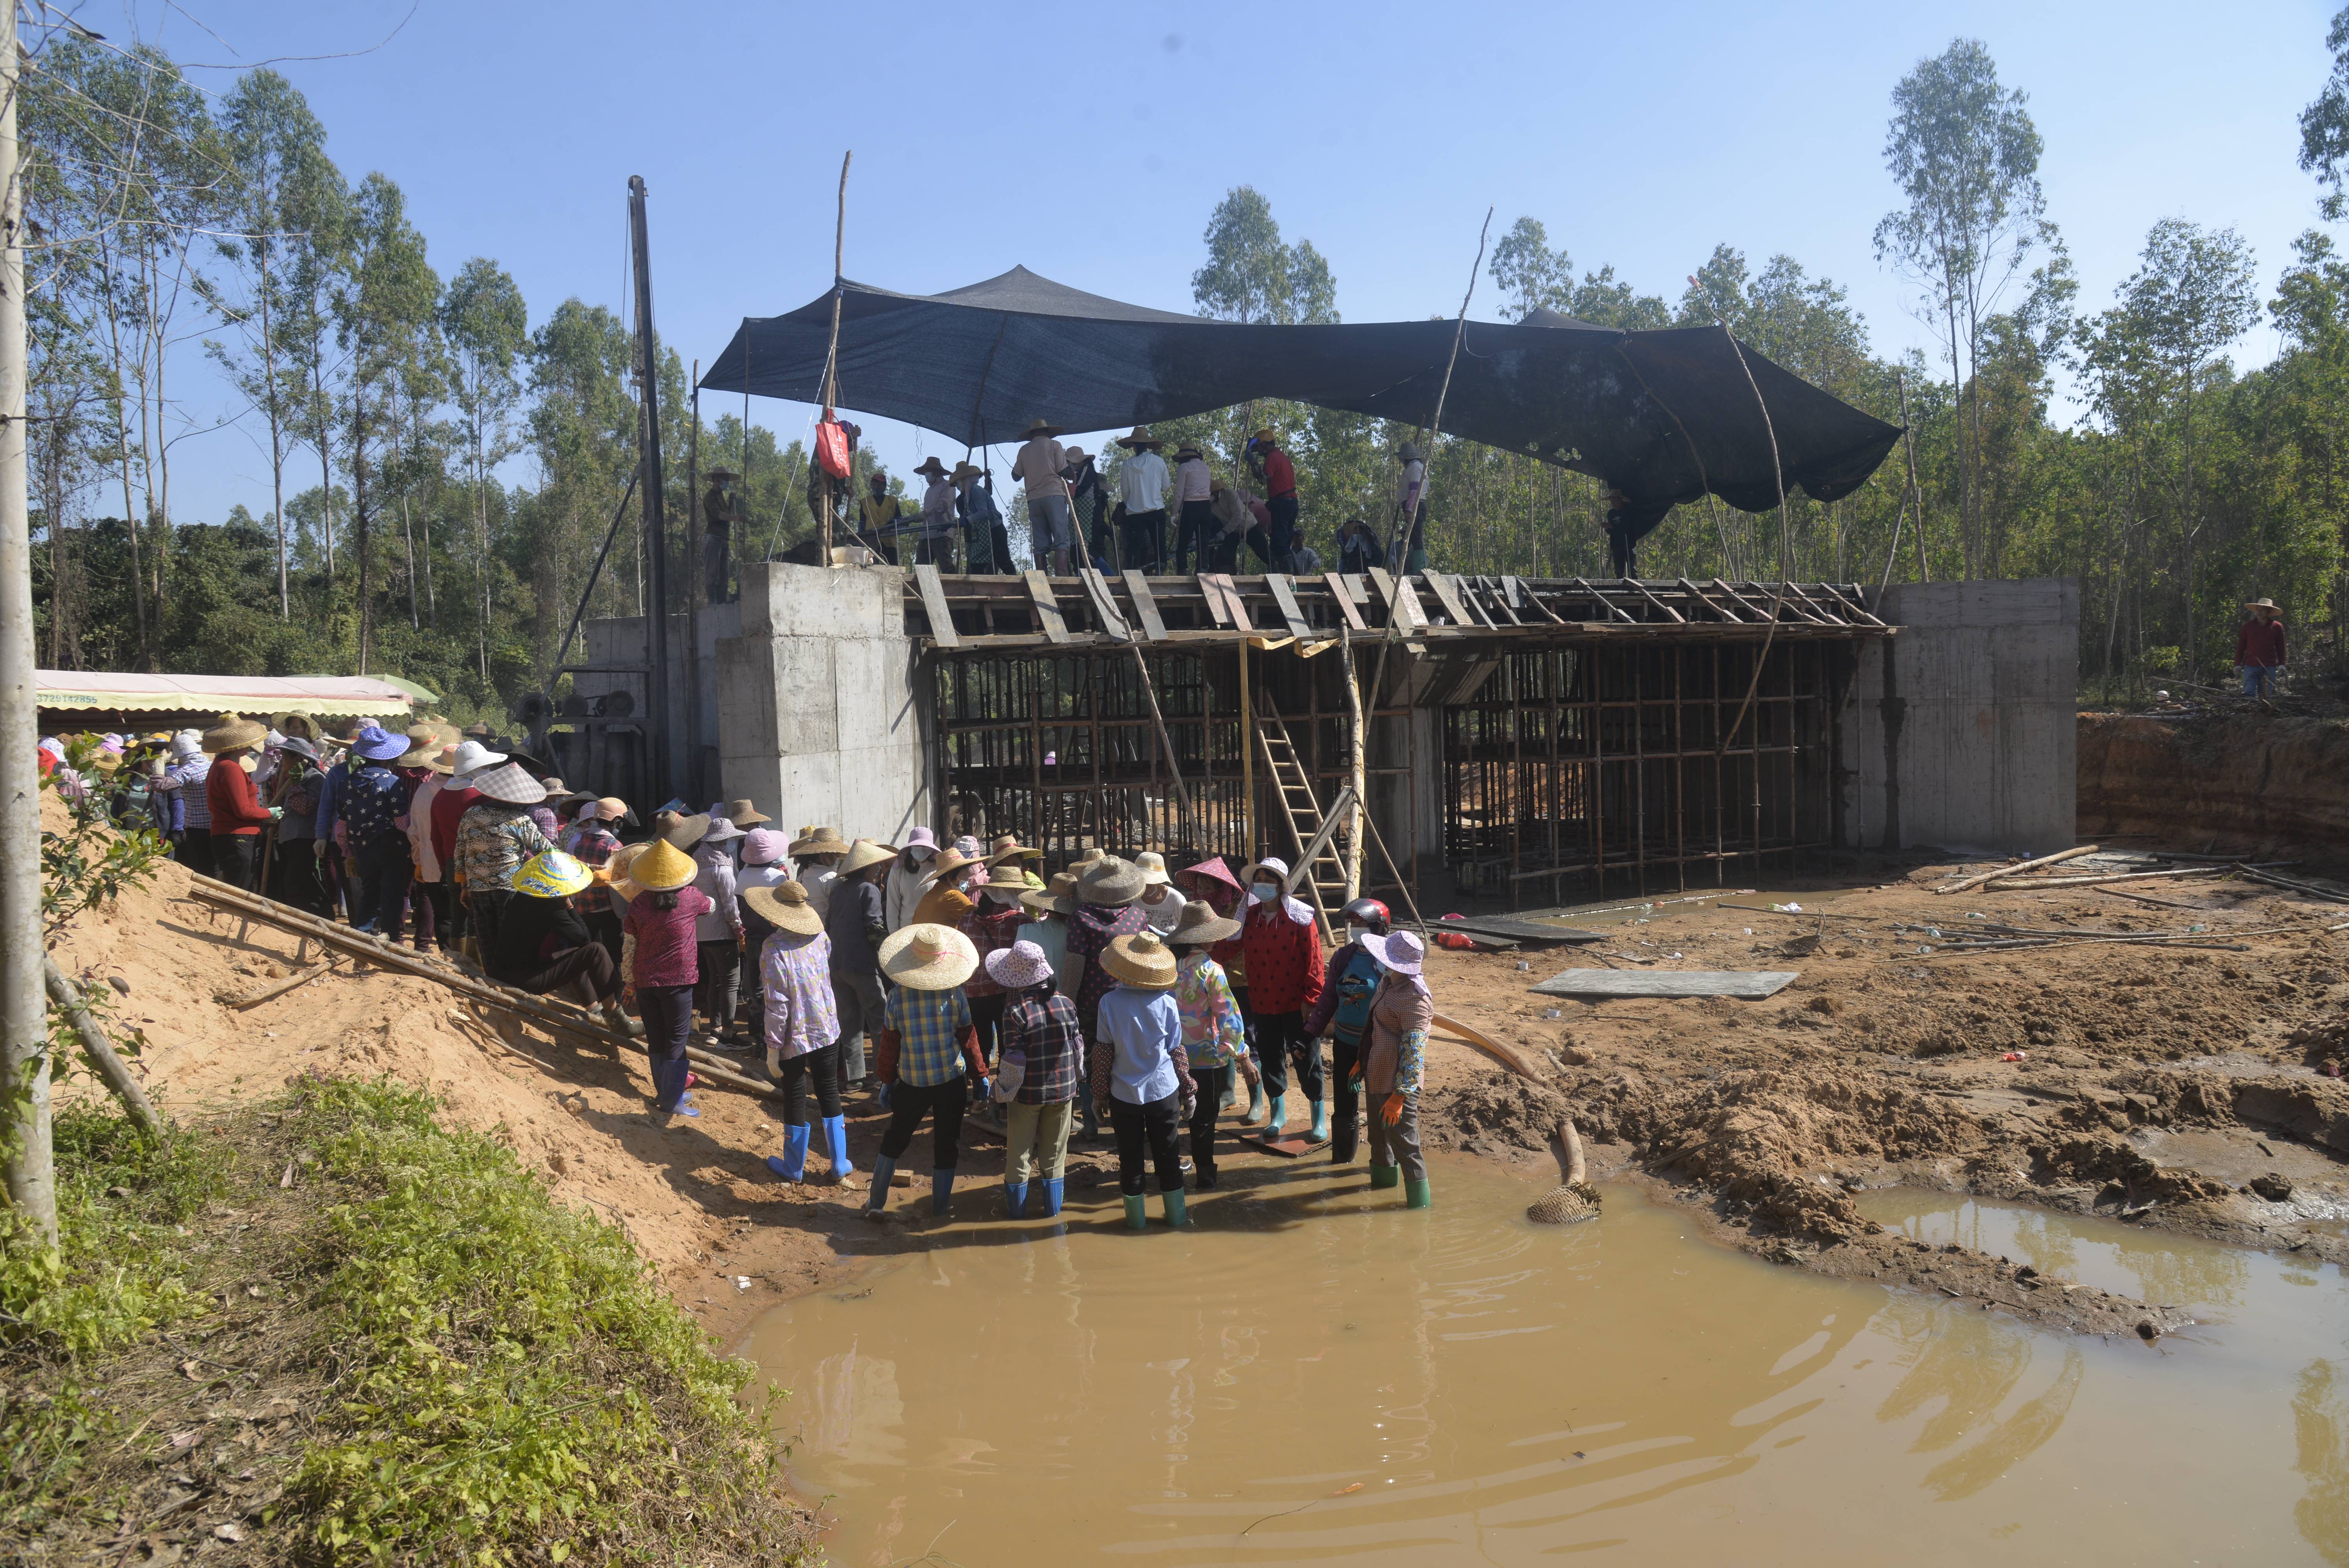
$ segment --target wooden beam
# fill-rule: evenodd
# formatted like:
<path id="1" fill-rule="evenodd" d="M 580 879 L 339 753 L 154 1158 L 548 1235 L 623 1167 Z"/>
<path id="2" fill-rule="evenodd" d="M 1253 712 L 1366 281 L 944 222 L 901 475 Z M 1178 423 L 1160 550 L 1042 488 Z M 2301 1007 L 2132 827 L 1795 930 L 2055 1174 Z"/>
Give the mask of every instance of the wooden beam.
<path id="1" fill-rule="evenodd" d="M 1574 585 L 1609 612 L 1610 615 L 1627 623 L 1637 624 L 1636 618 L 1631 616 L 1605 593 L 1587 580 L 1578 577 L 1572 580 Z"/>
<path id="2" fill-rule="evenodd" d="M 1477 624 L 1461 601 L 1452 583 L 1445 574 L 1431 570 L 1422 574 L 1441 605 L 1455 625 L 1473 626 Z"/>
<path id="3" fill-rule="evenodd" d="M 1247 606 L 1229 573 L 1200 573 L 1200 580 L 1211 594 L 1219 593 L 1233 624 L 1238 630 L 1248 631 L 1256 629 Z"/>
<path id="4" fill-rule="evenodd" d="M 1426 621 L 1406 580 L 1399 582 L 1382 567 L 1372 566 L 1369 573 L 1380 602 L 1387 613 L 1387 624 L 1410 629 L 1426 626 Z"/>
<path id="5" fill-rule="evenodd" d="M 1563 618 L 1547 605 L 1538 590 L 1516 576 L 1503 577 L 1504 583 L 1522 592 L 1525 599 L 1553 624 L 1565 624 Z"/>
<path id="6" fill-rule="evenodd" d="M 1301 641 L 1310 638 L 1313 630 L 1305 620 L 1288 575 L 1268 573 L 1264 579 L 1292 635 Z"/>
<path id="7" fill-rule="evenodd" d="M 1339 573 L 1332 572 L 1322 574 L 1346 624 L 1356 632 L 1367 629 L 1356 605 L 1355 597 Z"/>
<path id="8" fill-rule="evenodd" d="M 1231 612 L 1214 584 L 1209 574 L 1202 573 L 1195 578 L 1200 593 L 1209 614 L 1216 625 L 1225 627 L 1232 625 Z"/>
<path id="9" fill-rule="evenodd" d="M 1053 644 L 1064 644 L 1070 641 L 1070 634 L 1048 578 L 1041 571 L 1032 569 L 1022 574 L 1044 635 Z"/>
<path id="10" fill-rule="evenodd" d="M 915 566 L 915 580 L 929 623 L 932 640 L 941 647 L 957 647 L 959 642 L 936 565 L 925 563 Z"/>
<path id="11" fill-rule="evenodd" d="M 1638 579 L 1625 579 L 1648 603 L 1661 610 L 1676 623 L 1685 624 L 1686 618 L 1670 605 L 1662 602 Z"/>
<path id="12" fill-rule="evenodd" d="M 1086 568 L 1078 574 L 1102 629 L 1119 640 L 1132 642 L 1134 638 L 1112 596 L 1104 575 L 1097 569 Z"/>
<path id="13" fill-rule="evenodd" d="M 1167 631 L 1159 614 L 1151 590 L 1139 570 L 1130 569 L 1123 572 L 1123 579 L 1132 599 L 1145 636 L 1152 641 L 1166 641 Z"/>

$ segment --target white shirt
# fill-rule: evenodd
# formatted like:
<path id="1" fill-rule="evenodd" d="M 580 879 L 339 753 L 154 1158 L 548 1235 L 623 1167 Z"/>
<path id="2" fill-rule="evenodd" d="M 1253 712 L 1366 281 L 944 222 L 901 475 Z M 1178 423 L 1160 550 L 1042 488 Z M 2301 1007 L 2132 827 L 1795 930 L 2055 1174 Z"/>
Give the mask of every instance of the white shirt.
<path id="1" fill-rule="evenodd" d="M 1129 514 L 1162 511 L 1165 504 L 1164 494 L 1169 477 L 1165 463 L 1154 450 L 1141 449 L 1126 459 L 1120 466 L 1120 498 Z"/>
<path id="2" fill-rule="evenodd" d="M 802 868 L 800 879 L 807 892 L 811 907 L 814 909 L 820 922 L 827 918 L 829 899 L 833 886 L 841 880 L 836 866 L 821 867 Z"/>
<path id="3" fill-rule="evenodd" d="M 1407 512 L 1411 512 L 1423 483 L 1425 470 L 1424 462 L 1416 459 L 1403 464 L 1397 499 L 1397 505 Z"/>
<path id="4" fill-rule="evenodd" d="M 1188 900 L 1184 893 L 1169 886 L 1164 888 L 1163 901 L 1154 904 L 1144 900 L 1138 902 L 1136 907 L 1142 908 L 1150 929 L 1164 934 L 1173 933 L 1176 928 L 1183 910 Z"/>
<path id="5" fill-rule="evenodd" d="M 1211 497 L 1212 477 L 1206 464 L 1201 458 L 1185 459 L 1176 471 L 1177 500 L 1183 502 L 1207 501 Z"/>

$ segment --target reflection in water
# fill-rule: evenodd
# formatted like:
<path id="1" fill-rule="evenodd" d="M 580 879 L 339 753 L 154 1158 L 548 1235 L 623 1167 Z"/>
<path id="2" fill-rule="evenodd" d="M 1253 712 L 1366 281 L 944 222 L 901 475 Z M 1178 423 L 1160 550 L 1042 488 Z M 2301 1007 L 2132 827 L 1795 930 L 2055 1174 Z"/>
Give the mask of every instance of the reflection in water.
<path id="1" fill-rule="evenodd" d="M 1974 1562 L 2026 1530 L 2036 1558 L 2097 1560 L 2335 1560 L 2349 1523 L 2349 1429 L 2329 1359 L 2255 1377 L 2229 1346 L 2113 1345 L 2046 1335 L 1965 1304 L 1817 1279 L 1689 1241 L 1678 1214 L 1615 1192 L 1600 1222 L 1560 1232 L 1520 1220 L 1530 1187 L 1477 1168 L 1445 1166 L 1443 1207 L 1417 1215 L 1367 1199 L 1358 1171 L 1265 1171 L 1195 1205 L 1194 1233 L 1127 1235 L 1104 1206 L 1066 1231 L 964 1222 L 928 1233 L 932 1249 L 870 1276 L 871 1291 L 806 1297 L 763 1319 L 745 1348 L 795 1399 L 794 1478 L 806 1494 L 833 1496 L 835 1562 L 883 1565 L 936 1550 L 967 1568 L 1140 1553 L 1167 1564 L 1320 1561 L 1403 1564 L 1537 1564 L 1564 1554 L 1746 1563 Z M 2032 1236 L 2041 1256 L 2090 1259 L 2101 1243 L 2054 1225 Z M 2271 1392 L 2301 1367 L 2296 1455 Z M 2284 1293 L 2349 1322 L 2329 1270 L 2314 1288 Z M 1963 1219 L 2012 1253 L 1990 1214 Z"/>
<path id="2" fill-rule="evenodd" d="M 1868 1218 L 1916 1239 L 1938 1245 L 1954 1241 L 1974 1250 L 2030 1264 L 2045 1275 L 2088 1284 L 2157 1304 L 2204 1309 L 2237 1306 L 2251 1290 L 2253 1256 L 2238 1249 L 2195 1242 L 2115 1222 L 1976 1201 L 1958 1195 L 1896 1189 L 1860 1195 L 1857 1202 Z"/>

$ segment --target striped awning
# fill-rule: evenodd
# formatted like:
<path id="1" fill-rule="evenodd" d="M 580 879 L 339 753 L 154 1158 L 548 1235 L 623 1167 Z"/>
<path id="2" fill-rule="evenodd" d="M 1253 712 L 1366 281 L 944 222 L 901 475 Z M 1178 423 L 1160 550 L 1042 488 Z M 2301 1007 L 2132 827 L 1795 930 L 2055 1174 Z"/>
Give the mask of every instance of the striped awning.
<path id="1" fill-rule="evenodd" d="M 189 711 L 212 715 L 227 712 L 261 716 L 281 713 L 367 717 L 409 713 L 414 700 L 408 692 L 381 679 L 356 676 L 309 676 L 267 677 L 39 670 L 36 672 L 37 707 L 45 710 L 105 712 Z"/>

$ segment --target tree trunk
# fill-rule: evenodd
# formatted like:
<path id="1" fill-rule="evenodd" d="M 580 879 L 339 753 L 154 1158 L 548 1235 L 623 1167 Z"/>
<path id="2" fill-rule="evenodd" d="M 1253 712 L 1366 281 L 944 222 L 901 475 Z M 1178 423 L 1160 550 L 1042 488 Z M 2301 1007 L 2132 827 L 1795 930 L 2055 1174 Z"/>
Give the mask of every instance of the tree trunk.
<path id="1" fill-rule="evenodd" d="M 367 490 L 367 458 L 364 426 L 366 389 L 363 379 L 353 381 L 351 446 L 348 460 L 354 480 L 355 548 L 358 558 L 357 673 L 363 676 L 368 673 L 372 624 L 372 557 Z"/>
<path id="2" fill-rule="evenodd" d="M 266 409 L 272 457 L 273 502 L 282 620 L 290 622 L 290 594 L 286 525 L 284 498 L 285 442 L 283 423 L 274 376 L 274 337 L 271 312 L 271 289 L 266 237 L 255 237 L 254 245 L 261 277 L 260 305 Z"/>

